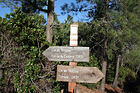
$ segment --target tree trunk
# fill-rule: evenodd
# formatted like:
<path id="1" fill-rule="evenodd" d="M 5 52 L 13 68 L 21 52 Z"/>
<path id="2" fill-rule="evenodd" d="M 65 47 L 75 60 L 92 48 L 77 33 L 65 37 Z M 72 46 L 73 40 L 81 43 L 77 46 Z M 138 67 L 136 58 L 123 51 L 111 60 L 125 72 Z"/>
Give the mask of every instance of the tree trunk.
<path id="1" fill-rule="evenodd" d="M 137 74 L 140 68 L 140 64 L 139 64 L 136 70 L 136 74 Z"/>
<path id="2" fill-rule="evenodd" d="M 116 72 L 114 81 L 112 87 L 115 88 L 117 87 L 117 83 L 119 70 L 119 66 L 121 59 L 122 55 L 118 55 L 116 68 Z"/>
<path id="3" fill-rule="evenodd" d="M 104 93 L 105 89 L 104 87 L 106 78 L 106 73 L 107 61 L 103 60 L 102 65 L 102 72 L 104 75 L 104 77 L 101 82 L 101 86 L 100 89 L 102 93 Z"/>
<path id="4" fill-rule="evenodd" d="M 48 8 L 47 21 L 46 30 L 46 34 L 48 42 L 52 43 L 53 32 L 52 31 L 54 30 L 52 30 L 54 18 L 54 0 L 48 0 Z"/>
<path id="5" fill-rule="evenodd" d="M 3 76 L 2 64 L 0 62 L 0 80 Z"/>
<path id="6" fill-rule="evenodd" d="M 48 7 L 47 11 L 48 9 L 47 15 L 47 19 L 46 32 L 46 38 L 49 43 L 52 44 L 53 33 L 53 29 L 51 28 L 53 28 L 54 14 L 54 0 L 48 0 Z M 47 84 L 46 91 L 46 93 L 51 93 L 52 89 L 52 88 L 48 86 L 53 86 L 52 85 L 52 82 L 51 85 L 49 84 Z M 45 62 L 45 67 L 49 68 L 48 67 L 48 63 L 50 62 Z M 50 64 L 51 67 L 53 67 L 53 64 Z M 52 72 L 52 69 L 51 70 Z M 50 82 L 49 81 L 49 83 L 50 83 Z"/>
<path id="7" fill-rule="evenodd" d="M 104 58 L 103 56 L 102 67 L 102 72 L 104 75 L 104 77 L 101 82 L 101 88 L 100 86 L 101 93 L 104 93 L 105 89 L 104 84 L 105 86 L 106 75 L 107 61 L 107 46 L 108 48 L 107 44 L 108 40 L 107 38 L 104 43 L 104 56 L 103 54 Z"/>

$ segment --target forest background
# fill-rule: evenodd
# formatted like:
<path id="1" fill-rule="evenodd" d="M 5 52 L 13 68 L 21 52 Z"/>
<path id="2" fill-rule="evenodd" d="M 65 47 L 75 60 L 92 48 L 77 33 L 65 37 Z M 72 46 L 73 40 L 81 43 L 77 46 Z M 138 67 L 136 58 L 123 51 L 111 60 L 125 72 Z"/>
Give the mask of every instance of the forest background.
<path id="1" fill-rule="evenodd" d="M 98 67 L 102 71 L 105 76 L 99 83 L 95 84 L 81 84 L 87 87 L 93 89 L 99 89 L 104 92 L 105 91 L 105 84 L 111 84 L 113 88 L 120 87 L 124 93 L 140 93 L 140 53 L 139 55 L 140 49 L 140 1 L 138 0 L 76 0 L 70 3 L 66 3 L 61 6 L 61 15 L 67 15 L 67 19 L 60 23 L 61 18 L 58 17 L 54 10 L 55 8 L 55 0 L 1 0 L 0 2 L 4 7 L 8 7 L 12 9 L 11 13 L 5 15 L 5 18 L 0 17 L 0 93 L 5 93 L 60 93 L 60 90 L 65 88 L 66 90 L 67 83 L 61 82 L 56 82 L 56 66 L 59 64 L 68 65 L 68 62 L 49 62 L 41 53 L 50 46 L 69 46 L 69 40 L 70 24 L 74 23 L 73 19 L 76 15 L 79 16 L 79 12 L 85 16 L 77 21 L 79 25 L 78 30 L 78 45 L 83 46 L 90 47 L 90 63 L 78 63 L 78 66 L 94 67 Z M 40 12 L 44 12 L 47 16 L 40 15 Z"/>

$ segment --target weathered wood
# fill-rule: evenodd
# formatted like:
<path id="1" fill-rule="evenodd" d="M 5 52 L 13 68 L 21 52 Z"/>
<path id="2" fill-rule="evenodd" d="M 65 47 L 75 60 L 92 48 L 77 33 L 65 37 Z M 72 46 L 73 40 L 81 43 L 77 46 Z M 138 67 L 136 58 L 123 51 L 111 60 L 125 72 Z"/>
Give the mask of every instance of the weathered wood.
<path id="1" fill-rule="evenodd" d="M 73 66 L 66 66 L 58 65 L 57 68 L 57 79 L 55 80 L 59 81 L 72 82 L 88 83 L 96 83 L 104 77 L 103 73 L 96 67 L 87 67 Z"/>
<path id="2" fill-rule="evenodd" d="M 70 25 L 70 46 L 78 46 L 78 23 L 74 23 Z"/>
<path id="3" fill-rule="evenodd" d="M 70 25 L 70 46 L 78 46 L 78 23 L 74 23 Z M 76 86 L 76 82 L 69 82 L 68 85 L 68 92 L 70 93 L 74 93 L 72 92 L 76 93 L 74 91 L 74 89 Z M 75 62 L 69 62 L 69 65 L 71 66 L 75 66 L 78 64 Z"/>
<path id="4" fill-rule="evenodd" d="M 43 55 L 47 57 L 49 61 L 73 61 L 78 62 L 76 61 L 83 62 L 89 62 L 89 47 L 64 47 L 52 46 L 50 47 L 43 52 Z"/>

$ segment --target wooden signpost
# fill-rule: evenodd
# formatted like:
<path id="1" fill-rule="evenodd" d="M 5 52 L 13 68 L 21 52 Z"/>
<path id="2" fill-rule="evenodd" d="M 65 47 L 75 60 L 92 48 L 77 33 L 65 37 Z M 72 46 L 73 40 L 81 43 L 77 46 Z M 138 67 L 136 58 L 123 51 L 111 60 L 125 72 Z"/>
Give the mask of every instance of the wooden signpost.
<path id="1" fill-rule="evenodd" d="M 96 83 L 104 77 L 103 73 L 96 67 L 88 67 L 74 66 L 66 66 L 58 65 L 57 68 L 57 76 L 56 80 L 58 81 L 73 82 L 88 83 Z"/>
<path id="2" fill-rule="evenodd" d="M 76 82 L 87 83 L 96 83 L 105 76 L 103 74 L 97 67 L 83 67 L 77 66 L 77 62 L 89 62 L 89 47 L 77 47 L 78 45 L 78 23 L 75 23 L 70 26 L 70 47 L 64 47 L 52 46 L 47 49 L 43 52 L 43 55 L 47 57 L 49 61 L 70 61 L 69 64 L 69 66 L 65 66 L 59 65 L 57 67 L 57 76 L 56 80 L 58 81 L 62 81 L 69 82 L 68 85 L 68 91 L 69 93 L 73 93 L 74 89 L 76 85 Z"/>
<path id="3" fill-rule="evenodd" d="M 70 46 L 78 46 L 78 23 L 74 23 L 70 25 Z M 68 91 L 69 93 L 73 93 L 75 86 L 76 88 L 76 83 L 74 82 L 69 82 L 68 85 Z M 69 62 L 69 65 L 71 66 L 75 66 L 78 64 L 75 62 Z"/>
<path id="4" fill-rule="evenodd" d="M 82 62 L 89 62 L 89 47 L 64 47 L 52 46 L 50 47 L 43 52 L 43 55 L 47 57 L 49 61 L 76 61 L 79 62 L 77 61 Z"/>

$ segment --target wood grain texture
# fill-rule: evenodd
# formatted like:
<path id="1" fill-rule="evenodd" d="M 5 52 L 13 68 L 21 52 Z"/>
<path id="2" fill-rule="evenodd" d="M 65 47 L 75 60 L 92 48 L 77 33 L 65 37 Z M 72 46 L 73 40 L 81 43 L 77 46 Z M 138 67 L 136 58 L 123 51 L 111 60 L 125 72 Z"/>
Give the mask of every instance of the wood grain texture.
<path id="1" fill-rule="evenodd" d="M 43 55 L 47 57 L 49 61 L 70 61 L 79 62 L 77 61 L 82 62 L 89 62 L 89 47 L 64 47 L 52 46 L 50 47 L 43 52 Z"/>
<path id="2" fill-rule="evenodd" d="M 57 79 L 55 80 L 59 81 L 72 82 L 88 83 L 96 83 L 101 80 L 104 76 L 102 72 L 96 67 L 88 67 L 74 66 L 66 66 L 58 65 L 57 68 Z"/>
<path id="3" fill-rule="evenodd" d="M 78 46 L 78 23 L 74 23 L 70 25 L 70 46 Z M 69 93 L 73 93 L 74 91 L 75 86 L 76 88 L 76 83 L 74 82 L 69 82 L 68 85 L 68 91 Z M 69 62 L 69 65 L 71 66 L 75 66 L 78 64 L 75 62 Z M 75 38 L 77 40 L 72 40 Z"/>

